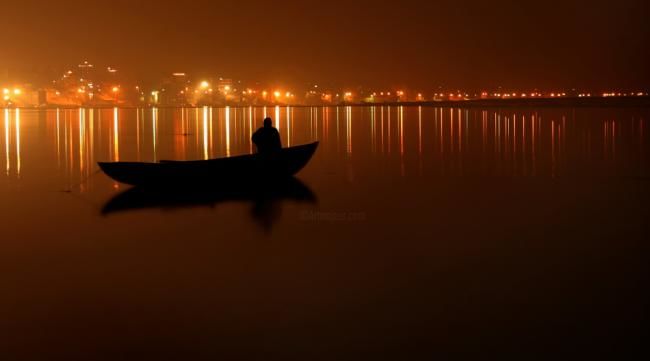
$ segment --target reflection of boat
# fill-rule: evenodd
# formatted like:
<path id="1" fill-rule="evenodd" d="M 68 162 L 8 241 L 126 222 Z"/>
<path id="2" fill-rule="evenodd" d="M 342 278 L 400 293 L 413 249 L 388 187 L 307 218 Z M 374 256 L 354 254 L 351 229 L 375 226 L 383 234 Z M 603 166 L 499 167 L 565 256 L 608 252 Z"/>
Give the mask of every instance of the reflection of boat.
<path id="1" fill-rule="evenodd" d="M 134 187 L 116 195 L 105 204 L 102 210 L 103 215 L 131 210 L 155 208 L 169 209 L 178 208 L 186 208 L 200 206 L 213 206 L 217 204 L 232 201 L 250 201 L 259 204 L 269 203 L 282 200 L 290 200 L 316 203 L 316 197 L 312 190 L 294 176 L 274 181 L 244 182 L 225 184 L 216 184 L 212 187 L 197 187 L 191 186 L 165 189 L 146 187 Z"/>
<path id="2" fill-rule="evenodd" d="M 278 178 L 292 176 L 302 169 L 309 161 L 317 148 L 318 142 L 283 149 L 271 155 L 254 154 L 208 160 L 188 161 L 162 161 L 158 163 L 126 162 L 98 162 L 100 168 L 110 177 L 119 182 L 134 185 L 171 185 L 221 182 L 219 183 L 236 182 L 240 180 Z"/>

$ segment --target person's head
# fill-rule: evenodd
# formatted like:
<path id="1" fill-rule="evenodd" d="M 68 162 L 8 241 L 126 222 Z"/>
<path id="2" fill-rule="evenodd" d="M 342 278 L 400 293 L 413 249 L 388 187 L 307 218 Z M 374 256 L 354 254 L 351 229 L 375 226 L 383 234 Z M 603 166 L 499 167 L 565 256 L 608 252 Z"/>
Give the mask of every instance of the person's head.
<path id="1" fill-rule="evenodd" d="M 263 123 L 264 127 L 271 127 L 272 125 L 272 119 L 270 117 L 266 117 L 268 118 L 265 118 Z"/>

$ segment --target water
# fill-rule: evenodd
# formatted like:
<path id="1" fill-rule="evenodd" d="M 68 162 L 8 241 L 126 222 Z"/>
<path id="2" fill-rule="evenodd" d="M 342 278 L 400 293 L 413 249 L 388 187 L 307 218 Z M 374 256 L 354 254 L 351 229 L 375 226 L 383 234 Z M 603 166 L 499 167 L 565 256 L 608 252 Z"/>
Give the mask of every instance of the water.
<path id="1" fill-rule="evenodd" d="M 169 358 L 319 359 L 400 358 L 412 354 L 452 357 L 529 354 L 533 349 L 544 355 L 616 352 L 636 344 L 648 313 L 644 290 L 647 280 L 650 135 L 648 109 L 466 109 L 403 107 L 266 108 L 3 110 L 0 144 L 0 224 L 2 228 L 0 322 L 0 347 L 9 359 L 115 359 L 123 356 Z M 155 161 L 163 159 L 204 159 L 252 152 L 250 136 L 266 115 L 273 117 L 286 146 L 321 140 L 321 146 L 292 189 L 314 195 L 301 200 L 286 194 L 272 200 L 228 200 L 228 189 L 216 190 L 222 197 L 187 202 L 181 206 L 169 200 L 106 211 L 112 199 L 128 189 L 97 172 L 96 161 Z"/>

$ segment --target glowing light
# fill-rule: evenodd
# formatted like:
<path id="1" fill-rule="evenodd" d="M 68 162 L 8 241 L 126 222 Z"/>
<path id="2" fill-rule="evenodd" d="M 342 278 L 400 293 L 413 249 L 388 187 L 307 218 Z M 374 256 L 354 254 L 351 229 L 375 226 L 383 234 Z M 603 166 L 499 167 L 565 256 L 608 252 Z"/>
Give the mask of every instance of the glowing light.
<path id="1" fill-rule="evenodd" d="M 204 159 L 208 159 L 209 157 L 208 144 L 208 107 L 204 105 L 203 110 L 203 141 Z M 227 114 L 226 115 L 226 122 L 228 123 L 229 119 L 228 114 L 228 107 L 226 110 Z"/>
<path id="2" fill-rule="evenodd" d="M 119 87 L 115 86 L 112 88 L 112 92 L 113 92 L 115 93 L 119 91 Z"/>
<path id="3" fill-rule="evenodd" d="M 16 109 L 15 114 L 15 132 L 16 142 L 16 161 L 17 159 L 16 167 L 17 175 L 20 175 L 21 169 L 21 163 L 20 142 L 20 109 Z"/>
<path id="4" fill-rule="evenodd" d="M 21 94 L 21 90 L 17 88 L 13 90 L 14 95 L 19 95 Z"/>
<path id="5" fill-rule="evenodd" d="M 205 89 L 209 88 L 210 86 L 209 82 L 208 82 L 204 80 L 205 81 L 201 81 L 200 86 L 200 88 Z"/>
<path id="6" fill-rule="evenodd" d="M 10 90 L 6 88 L 3 89 L 3 94 L 7 95 L 8 93 L 9 95 Z"/>
<path id="7" fill-rule="evenodd" d="M 119 161 L 119 125 L 118 108 L 114 108 L 113 111 L 113 149 L 114 153 L 113 155 L 114 161 Z"/>
<path id="8" fill-rule="evenodd" d="M 279 91 L 275 91 L 274 94 L 275 97 L 278 98 L 281 96 L 281 92 Z"/>
<path id="9" fill-rule="evenodd" d="M 230 148 L 230 107 L 227 106 L 225 110 L 225 123 L 226 149 L 226 156 L 230 156 L 231 149 Z"/>
<path id="10" fill-rule="evenodd" d="M 9 131 L 10 133 L 9 124 L 9 110 L 5 108 L 4 114 L 4 118 L 5 138 L 5 142 L 6 164 L 6 173 L 9 174 L 10 168 L 10 161 L 9 144 L 10 138 Z"/>

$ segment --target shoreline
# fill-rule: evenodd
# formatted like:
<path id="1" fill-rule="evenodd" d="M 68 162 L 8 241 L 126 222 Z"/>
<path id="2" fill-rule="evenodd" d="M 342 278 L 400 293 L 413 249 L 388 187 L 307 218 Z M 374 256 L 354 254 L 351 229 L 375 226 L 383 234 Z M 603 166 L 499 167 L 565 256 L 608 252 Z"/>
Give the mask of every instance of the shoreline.
<path id="1" fill-rule="evenodd" d="M 364 102 L 329 104 L 316 104 L 312 105 L 300 104 L 215 104 L 193 105 L 159 105 L 155 106 L 150 104 L 136 105 L 103 104 L 99 105 L 56 105 L 3 107 L 7 109 L 43 110 L 60 109 L 78 109 L 82 108 L 97 109 L 110 109 L 114 108 L 129 109 L 155 108 L 159 109 L 188 108 L 201 108 L 205 107 L 218 108 L 232 107 L 230 108 L 269 107 L 316 108 L 335 107 L 362 107 L 385 106 L 402 106 L 411 107 L 416 106 L 442 108 L 563 108 L 650 108 L 650 96 L 633 96 L 629 97 L 573 97 L 551 98 L 483 99 L 457 100 L 431 101 L 379 102 L 374 103 Z"/>

